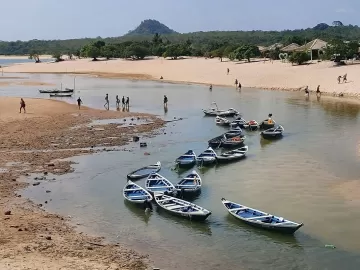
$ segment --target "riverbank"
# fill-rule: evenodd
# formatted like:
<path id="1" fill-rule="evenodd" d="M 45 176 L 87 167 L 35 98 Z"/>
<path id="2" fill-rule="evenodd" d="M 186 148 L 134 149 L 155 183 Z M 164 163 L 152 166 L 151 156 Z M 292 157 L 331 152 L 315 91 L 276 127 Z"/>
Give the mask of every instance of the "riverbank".
<path id="1" fill-rule="evenodd" d="M 148 80 L 159 80 L 162 76 L 164 81 L 171 82 L 186 83 L 209 84 L 225 86 L 234 86 L 235 78 L 245 87 L 258 88 L 274 90 L 292 90 L 296 91 L 303 90 L 307 85 L 311 91 L 316 91 L 317 86 L 320 85 L 320 90 L 324 93 L 356 97 L 360 96 L 360 81 L 356 80 L 356 75 L 360 70 L 360 65 L 355 63 L 339 67 L 335 67 L 332 62 L 315 62 L 307 65 L 293 66 L 289 63 L 262 61 L 254 61 L 250 63 L 225 61 L 221 63 L 218 59 L 188 58 L 175 60 L 171 60 L 160 58 L 151 58 L 146 60 L 138 61 L 125 60 L 121 59 L 94 62 L 89 59 L 83 59 L 71 61 L 66 61 L 58 63 L 25 63 L 4 68 L 4 72 L 19 73 L 63 73 L 86 74 L 99 77 L 132 79 L 139 80 L 143 79 Z M 347 73 L 348 82 L 344 83 L 338 84 L 337 80 L 338 76 L 342 76 Z M 227 68 L 231 69 L 228 76 L 226 72 Z"/>
<path id="2" fill-rule="evenodd" d="M 163 121 L 152 115 L 145 114 L 97 110 L 83 107 L 79 111 L 77 106 L 58 101 L 39 99 L 26 99 L 27 114 L 19 113 L 19 98 L 0 97 L 0 104 L 0 175 L 0 205 L 2 222 L 0 222 L 0 242 L 2 247 L 0 251 L 0 268 L 12 270 L 29 269 L 41 269 L 45 264 L 47 269 L 146 269 L 147 265 L 146 257 L 126 248 L 126 243 L 112 244 L 103 243 L 101 239 L 76 232 L 74 227 L 69 225 L 69 219 L 48 213 L 42 209 L 42 205 L 37 205 L 16 194 L 19 190 L 25 188 L 28 184 L 23 179 L 36 176 L 30 183 L 40 188 L 43 181 L 54 181 L 47 175 L 59 175 L 72 172 L 71 162 L 60 160 L 65 158 L 104 151 L 116 150 L 114 147 L 128 143 L 133 134 L 145 133 L 150 134 L 163 125 Z M 139 119 L 147 124 L 107 124 L 93 123 L 93 120 L 125 118 L 134 123 Z M 43 203 L 51 203 L 51 199 Z"/>

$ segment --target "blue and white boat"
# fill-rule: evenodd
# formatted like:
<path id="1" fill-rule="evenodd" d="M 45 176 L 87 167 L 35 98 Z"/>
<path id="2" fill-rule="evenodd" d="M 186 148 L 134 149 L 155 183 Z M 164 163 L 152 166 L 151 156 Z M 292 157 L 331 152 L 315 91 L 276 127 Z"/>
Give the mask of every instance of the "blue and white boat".
<path id="1" fill-rule="evenodd" d="M 147 167 L 143 167 L 132 172 L 127 175 L 127 178 L 133 180 L 138 180 L 147 177 L 152 173 L 154 173 L 159 172 L 161 168 L 161 164 L 159 160 L 156 164 L 145 166 Z"/>
<path id="2" fill-rule="evenodd" d="M 204 221 L 207 217 L 211 215 L 210 211 L 192 203 L 173 197 L 164 194 L 160 192 L 154 193 L 154 198 L 158 206 L 174 215 L 180 216 L 194 221 Z"/>
<path id="3" fill-rule="evenodd" d="M 303 226 L 303 223 L 300 224 L 295 222 L 284 219 L 285 218 L 275 216 L 240 204 L 232 202 L 222 198 L 222 202 L 230 214 L 236 218 L 239 219 L 247 224 L 257 227 L 273 231 L 292 234 L 296 231 Z"/>
<path id="4" fill-rule="evenodd" d="M 123 195 L 126 200 L 130 202 L 138 204 L 142 204 L 146 201 L 151 201 L 153 198 L 151 194 L 147 191 L 145 189 L 129 180 L 125 186 L 123 190 Z"/>
<path id="5" fill-rule="evenodd" d="M 202 182 L 200 175 L 194 170 L 195 171 L 193 171 L 181 180 L 180 179 L 179 183 L 175 186 L 178 191 L 181 191 L 187 193 L 194 193 L 199 192 L 201 188 Z"/>
<path id="6" fill-rule="evenodd" d="M 175 191 L 175 187 L 169 180 L 157 173 L 154 173 L 150 174 L 146 181 L 145 186 L 147 190 L 148 191 L 152 193 L 157 192 L 165 192 L 172 193 Z"/>
<path id="7" fill-rule="evenodd" d="M 192 150 L 190 150 L 175 160 L 175 163 L 180 167 L 191 167 L 195 165 L 196 163 L 196 155 L 194 151 Z"/>
<path id="8" fill-rule="evenodd" d="M 210 147 L 207 149 L 198 156 L 197 155 L 196 162 L 203 166 L 206 165 L 210 165 L 215 163 L 216 161 L 217 154 L 216 153 L 213 149 L 214 148 Z"/>

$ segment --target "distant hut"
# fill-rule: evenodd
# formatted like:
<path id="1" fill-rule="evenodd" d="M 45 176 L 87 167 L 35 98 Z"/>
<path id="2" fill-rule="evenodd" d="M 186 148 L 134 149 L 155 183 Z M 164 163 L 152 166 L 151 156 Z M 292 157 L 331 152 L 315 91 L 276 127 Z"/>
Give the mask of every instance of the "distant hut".
<path id="1" fill-rule="evenodd" d="M 319 39 L 316 39 L 296 49 L 296 51 L 304 51 L 309 53 L 310 55 L 311 60 L 315 60 L 320 58 L 320 56 L 325 48 L 326 48 L 328 43 L 324 41 Z"/>
<path id="2" fill-rule="evenodd" d="M 291 53 L 297 50 L 297 49 L 301 46 L 295 43 L 293 43 L 291 44 L 286 46 L 280 49 L 281 52 L 287 53 Z"/>

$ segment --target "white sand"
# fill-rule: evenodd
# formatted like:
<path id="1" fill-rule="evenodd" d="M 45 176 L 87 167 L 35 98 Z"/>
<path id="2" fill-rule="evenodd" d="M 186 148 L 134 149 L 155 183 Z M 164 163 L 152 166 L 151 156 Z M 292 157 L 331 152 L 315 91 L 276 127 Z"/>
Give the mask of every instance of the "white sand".
<path id="1" fill-rule="evenodd" d="M 73 61 L 66 61 L 58 63 L 27 63 L 4 68 L 4 72 L 52 73 L 80 73 L 99 74 L 103 76 L 112 77 L 143 79 L 159 79 L 162 75 L 166 81 L 198 83 L 220 85 L 234 85 L 235 79 L 238 79 L 244 87 L 253 87 L 269 89 L 298 89 L 307 85 L 311 90 L 315 91 L 318 85 L 321 85 L 321 91 L 330 93 L 334 92 L 357 96 L 360 92 L 360 79 L 357 81 L 357 75 L 360 71 L 360 63 L 339 67 L 334 67 L 332 62 L 323 62 L 319 63 L 315 62 L 309 65 L 296 66 L 278 61 L 272 62 L 263 62 L 265 61 L 247 63 L 241 62 L 221 62 L 217 59 L 194 58 L 174 60 L 168 60 L 161 58 L 148 59 L 150 60 L 135 61 L 119 59 L 115 60 L 93 62 L 89 59 L 84 59 Z M 348 83 L 342 84 L 337 84 L 337 76 L 348 73 Z M 226 74 L 226 68 L 230 68 L 230 75 Z"/>

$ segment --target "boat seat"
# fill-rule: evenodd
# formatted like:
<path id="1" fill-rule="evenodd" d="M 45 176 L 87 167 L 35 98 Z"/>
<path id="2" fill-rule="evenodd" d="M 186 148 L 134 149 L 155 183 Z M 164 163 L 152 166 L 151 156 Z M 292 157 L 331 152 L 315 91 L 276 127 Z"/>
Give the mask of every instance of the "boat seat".
<path id="1" fill-rule="evenodd" d="M 141 188 L 138 188 L 134 189 L 124 189 L 124 191 L 138 191 L 143 190 Z"/>
<path id="2" fill-rule="evenodd" d="M 239 207 L 241 208 L 237 208 L 229 209 L 229 211 L 234 212 L 240 210 L 245 210 L 250 208 L 246 207 Z"/>
<path id="3" fill-rule="evenodd" d="M 145 198 L 149 196 L 145 194 L 143 195 L 130 196 L 126 196 L 130 199 L 143 198 Z"/>
<path id="4" fill-rule="evenodd" d="M 165 199 L 159 200 L 156 202 L 163 202 L 173 200 L 173 198 L 169 198 Z"/>
<path id="5" fill-rule="evenodd" d="M 169 210 L 173 210 L 178 209 L 185 207 L 187 206 L 181 205 L 176 205 L 168 207 L 168 205 L 165 207 Z"/>
<path id="6" fill-rule="evenodd" d="M 253 220 L 257 219 L 264 218 L 272 217 L 272 215 L 265 215 L 263 216 L 259 216 L 247 218 L 247 220 Z"/>
<path id="7" fill-rule="evenodd" d="M 174 203 L 170 203 L 172 204 L 163 204 L 164 207 L 170 210 L 171 207 L 178 206 L 178 204 Z"/>

